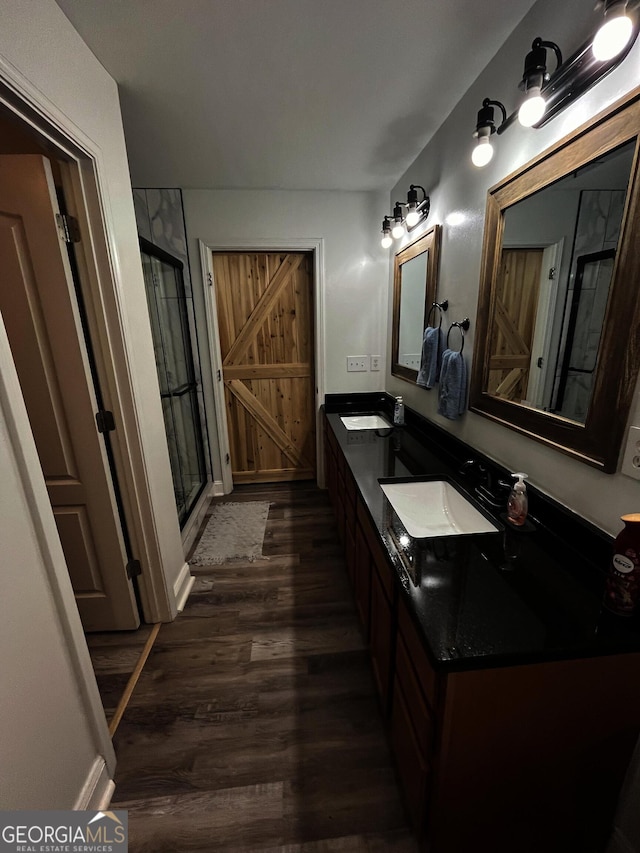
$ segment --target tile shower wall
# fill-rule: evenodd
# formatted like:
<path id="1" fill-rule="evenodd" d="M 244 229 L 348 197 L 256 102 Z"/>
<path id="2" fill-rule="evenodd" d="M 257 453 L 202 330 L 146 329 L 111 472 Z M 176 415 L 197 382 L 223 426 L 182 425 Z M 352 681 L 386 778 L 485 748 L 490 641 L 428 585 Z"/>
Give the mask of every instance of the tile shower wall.
<path id="1" fill-rule="evenodd" d="M 197 332 L 195 321 L 189 261 L 187 251 L 187 242 L 181 190 L 176 188 L 133 188 L 133 196 L 138 234 L 182 262 L 184 283 L 187 301 L 187 313 L 194 360 L 195 377 L 198 384 L 198 404 L 202 426 L 205 456 L 208 476 L 212 478 L 210 455 L 206 426 L 207 422 L 204 405 Z"/>

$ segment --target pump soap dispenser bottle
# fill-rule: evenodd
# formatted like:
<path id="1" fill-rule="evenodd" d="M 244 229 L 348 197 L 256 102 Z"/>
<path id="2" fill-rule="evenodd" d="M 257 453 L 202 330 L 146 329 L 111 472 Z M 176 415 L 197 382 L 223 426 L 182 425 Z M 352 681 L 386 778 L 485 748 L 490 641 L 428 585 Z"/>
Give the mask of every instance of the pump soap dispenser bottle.
<path id="1" fill-rule="evenodd" d="M 394 425 L 404 425 L 405 422 L 404 417 L 404 405 L 403 400 L 401 396 L 397 396 L 395 399 L 394 412 L 393 421 Z"/>
<path id="2" fill-rule="evenodd" d="M 513 525 L 520 526 L 524 525 L 527 516 L 528 508 L 528 501 L 525 482 L 524 481 L 529 476 L 521 472 L 512 474 L 512 477 L 517 479 L 510 493 L 507 504 L 507 515 L 508 519 Z"/>

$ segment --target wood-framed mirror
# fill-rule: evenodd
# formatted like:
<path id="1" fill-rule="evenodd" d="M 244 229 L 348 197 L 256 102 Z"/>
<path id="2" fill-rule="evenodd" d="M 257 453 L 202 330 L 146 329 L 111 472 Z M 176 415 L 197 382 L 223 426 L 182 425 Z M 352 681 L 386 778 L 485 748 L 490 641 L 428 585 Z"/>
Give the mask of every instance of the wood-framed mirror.
<path id="1" fill-rule="evenodd" d="M 640 88 L 488 191 L 474 355 L 470 392 L 470 409 L 609 473 L 615 472 L 640 365 L 640 183 L 638 176 L 640 121 Z"/>
<path id="2" fill-rule="evenodd" d="M 434 225 L 418 239 L 405 247 L 395 255 L 394 266 L 393 320 L 392 331 L 392 375 L 412 382 L 416 381 L 420 364 L 423 337 L 431 307 L 436 298 L 441 238 L 441 225 Z"/>

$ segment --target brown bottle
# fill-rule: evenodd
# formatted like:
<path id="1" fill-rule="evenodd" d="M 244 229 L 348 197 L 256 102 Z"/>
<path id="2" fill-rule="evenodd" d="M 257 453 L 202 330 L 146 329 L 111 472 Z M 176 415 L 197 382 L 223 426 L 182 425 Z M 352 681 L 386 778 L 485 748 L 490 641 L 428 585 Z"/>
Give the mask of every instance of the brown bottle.
<path id="1" fill-rule="evenodd" d="M 614 543 L 612 560 L 610 565 L 605 589 L 604 606 L 608 609 L 621 615 L 631 615 L 640 596 L 640 512 L 620 517 L 626 526 L 618 535 Z"/>

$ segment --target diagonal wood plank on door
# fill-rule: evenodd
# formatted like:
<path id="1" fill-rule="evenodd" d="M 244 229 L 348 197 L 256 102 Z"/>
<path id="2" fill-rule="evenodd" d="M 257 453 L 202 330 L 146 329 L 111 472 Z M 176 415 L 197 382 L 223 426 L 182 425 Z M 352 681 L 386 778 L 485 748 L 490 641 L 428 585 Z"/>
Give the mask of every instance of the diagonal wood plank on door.
<path id="1" fill-rule="evenodd" d="M 253 340 L 257 329 L 265 322 L 269 311 L 277 300 L 281 292 L 288 282 L 292 274 L 297 270 L 305 255 L 299 254 L 297 255 L 286 255 L 275 274 L 270 280 L 268 286 L 256 304 L 247 321 L 230 348 L 223 361 L 223 367 L 236 363 L 240 360 Z"/>
<path id="2" fill-rule="evenodd" d="M 244 407 L 248 411 L 295 466 L 309 467 L 310 463 L 306 462 L 298 450 L 270 413 L 240 380 L 233 379 L 225 382 L 225 386 L 229 389 Z"/>

